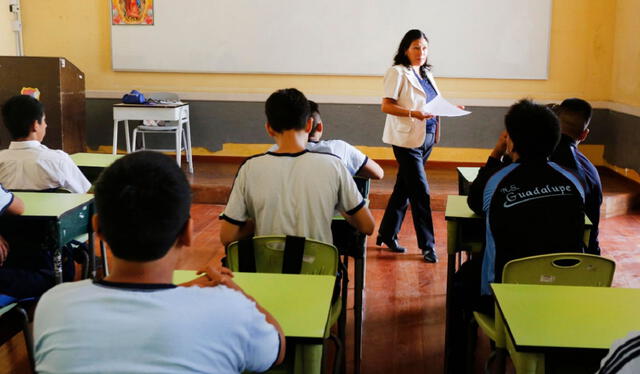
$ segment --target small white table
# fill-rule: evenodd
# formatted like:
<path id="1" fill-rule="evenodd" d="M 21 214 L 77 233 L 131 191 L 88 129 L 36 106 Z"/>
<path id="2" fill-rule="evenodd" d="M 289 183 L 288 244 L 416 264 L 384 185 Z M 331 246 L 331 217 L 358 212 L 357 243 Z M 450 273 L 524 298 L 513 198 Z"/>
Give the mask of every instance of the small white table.
<path id="1" fill-rule="evenodd" d="M 186 144 L 185 148 L 190 172 L 193 173 L 193 167 L 191 149 L 191 143 L 189 113 L 189 104 L 180 102 L 173 104 L 129 104 L 119 103 L 113 105 L 113 116 L 114 120 L 113 133 L 113 147 L 112 154 L 116 155 L 117 151 L 118 125 L 120 121 L 124 121 L 125 131 L 126 147 L 127 153 L 131 153 L 131 146 L 129 132 L 129 120 L 137 120 L 178 121 L 178 130 L 177 139 L 181 139 L 182 131 L 185 131 L 186 140 Z M 178 148 L 176 151 L 176 160 L 179 166 L 181 163 L 181 153 Z"/>

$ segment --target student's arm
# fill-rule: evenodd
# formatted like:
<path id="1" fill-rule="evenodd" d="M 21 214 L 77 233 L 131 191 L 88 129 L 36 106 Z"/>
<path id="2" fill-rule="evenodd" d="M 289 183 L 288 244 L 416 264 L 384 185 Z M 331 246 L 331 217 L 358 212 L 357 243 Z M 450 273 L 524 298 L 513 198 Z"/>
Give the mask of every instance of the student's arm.
<path id="1" fill-rule="evenodd" d="M 355 227 L 359 231 L 367 235 L 371 235 L 374 230 L 375 222 L 373 217 L 369 209 L 365 205 L 352 215 L 346 214 L 341 214 L 344 216 L 348 223 Z"/>
<path id="2" fill-rule="evenodd" d="M 379 180 L 384 177 L 384 171 L 380 165 L 370 158 L 368 158 L 366 162 L 361 169 L 357 172 L 357 176 L 368 178 Z"/>
<path id="3" fill-rule="evenodd" d="M 221 218 L 220 236 L 220 240 L 225 247 L 229 244 L 235 241 L 250 237 L 253 235 L 255 228 L 255 223 L 252 219 L 245 222 L 237 223 L 232 223 L 227 220 L 223 215 Z"/>
<path id="4" fill-rule="evenodd" d="M 495 172 L 506 165 L 501 160 L 502 156 L 506 156 L 507 149 L 506 142 L 506 132 L 503 132 L 500 136 L 485 165 L 480 169 L 476 178 L 470 186 L 467 202 L 469 207 L 478 215 L 484 215 L 484 211 L 483 207 L 484 203 L 484 190 L 488 181 Z"/>
<path id="5" fill-rule="evenodd" d="M 204 274 L 203 276 L 192 281 L 181 284 L 180 286 L 214 287 L 220 285 L 224 285 L 241 293 L 246 297 L 254 302 L 258 310 L 265 315 L 266 321 L 275 328 L 279 336 L 280 345 L 278 356 L 274 365 L 280 364 L 284 359 L 286 346 L 284 333 L 281 327 L 275 318 L 253 298 L 247 294 L 232 280 L 233 274 L 229 269 L 223 268 L 217 269 L 209 264 L 206 268 L 198 272 L 198 274 Z"/>
<path id="6" fill-rule="evenodd" d="M 15 215 L 19 215 L 23 214 L 25 209 L 23 201 L 18 197 L 14 195 L 13 198 L 12 202 L 6 208 L 5 212 L 9 214 Z"/>

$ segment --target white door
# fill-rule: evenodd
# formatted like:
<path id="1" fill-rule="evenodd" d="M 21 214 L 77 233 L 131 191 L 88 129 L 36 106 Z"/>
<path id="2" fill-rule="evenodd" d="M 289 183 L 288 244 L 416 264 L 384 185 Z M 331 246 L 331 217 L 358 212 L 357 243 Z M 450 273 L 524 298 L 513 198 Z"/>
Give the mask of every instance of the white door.
<path id="1" fill-rule="evenodd" d="M 16 34 L 13 30 L 12 24 L 16 18 L 15 14 L 11 13 L 9 9 L 10 0 L 0 0 L 0 55 L 8 55 L 13 56 L 17 55 L 16 42 Z"/>

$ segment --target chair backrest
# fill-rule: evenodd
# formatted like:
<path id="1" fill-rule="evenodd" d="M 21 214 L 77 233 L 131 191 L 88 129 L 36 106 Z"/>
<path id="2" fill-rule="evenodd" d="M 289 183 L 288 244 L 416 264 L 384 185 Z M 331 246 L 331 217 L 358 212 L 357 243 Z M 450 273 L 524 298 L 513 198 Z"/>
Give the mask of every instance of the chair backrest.
<path id="1" fill-rule="evenodd" d="M 603 257 L 594 255 L 577 253 L 555 253 L 550 254 L 527 257 L 510 261 L 505 265 L 502 276 L 502 283 L 538 284 L 559 285 L 587 286 L 610 287 L 615 270 L 615 262 Z"/>
<path id="2" fill-rule="evenodd" d="M 300 274 L 330 275 L 335 276 L 337 272 L 339 259 L 337 248 L 330 244 L 310 239 L 304 240 L 304 249 L 301 263 Z M 255 259 L 255 270 L 258 272 L 269 273 L 282 273 L 284 260 L 286 236 L 282 235 L 275 236 L 258 236 L 253 238 L 253 248 Z M 227 258 L 229 268 L 233 271 L 240 271 L 240 242 L 232 242 L 227 248 Z"/>

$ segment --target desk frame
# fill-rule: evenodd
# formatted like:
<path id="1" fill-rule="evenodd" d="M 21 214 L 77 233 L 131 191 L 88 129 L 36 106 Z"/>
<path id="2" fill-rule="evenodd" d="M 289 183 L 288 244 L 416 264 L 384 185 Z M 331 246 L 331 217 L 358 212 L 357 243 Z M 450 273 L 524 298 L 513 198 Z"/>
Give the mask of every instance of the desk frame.
<path id="1" fill-rule="evenodd" d="M 63 276 L 62 271 L 62 247 L 78 236 L 86 233 L 89 237 L 89 263 L 92 279 L 96 277 L 95 254 L 93 244 L 93 230 L 91 222 L 91 218 L 94 213 L 94 201 L 92 195 L 82 194 L 29 192 L 14 192 L 15 195 L 25 201 L 27 211 L 22 215 L 5 215 L 0 218 L 0 224 L 4 229 L 34 224 L 44 228 L 44 232 L 40 234 L 31 231 L 33 240 L 40 241 L 41 246 L 35 250 L 48 250 L 53 252 L 54 278 L 56 284 L 62 283 Z M 35 212 L 31 213 L 34 209 L 27 204 L 34 193 L 39 198 L 43 197 L 55 200 L 57 196 L 64 198 L 76 198 L 79 194 L 88 198 L 72 208 L 62 211 L 58 214 Z"/>
<path id="2" fill-rule="evenodd" d="M 131 153 L 132 149 L 129 132 L 129 120 L 142 120 L 177 121 L 178 123 L 176 134 L 176 138 L 181 140 L 184 132 L 186 142 L 185 147 L 185 151 L 190 173 L 193 173 L 192 147 L 191 138 L 189 112 L 189 103 L 149 105 L 145 104 L 127 104 L 119 103 L 113 105 L 113 116 L 114 120 L 113 133 L 113 146 L 112 153 L 114 156 L 117 152 L 118 134 L 118 128 L 119 122 L 124 121 L 125 131 L 126 149 L 127 153 Z M 176 152 L 176 161 L 179 166 L 181 165 L 181 152 Z M 176 151 L 180 148 L 177 147 Z"/>

